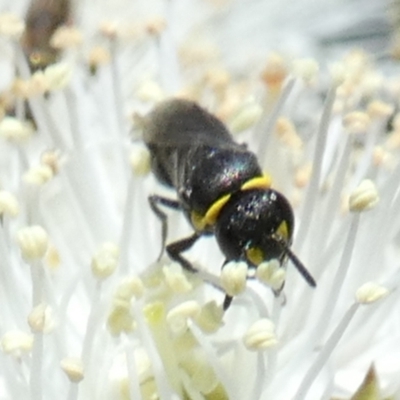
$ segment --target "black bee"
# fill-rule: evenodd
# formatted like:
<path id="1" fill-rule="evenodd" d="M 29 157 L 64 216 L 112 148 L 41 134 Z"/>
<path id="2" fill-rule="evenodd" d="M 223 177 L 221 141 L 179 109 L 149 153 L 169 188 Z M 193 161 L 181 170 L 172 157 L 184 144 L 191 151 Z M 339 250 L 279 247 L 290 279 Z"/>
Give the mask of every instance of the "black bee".
<path id="1" fill-rule="evenodd" d="M 294 216 L 290 204 L 282 194 L 270 187 L 271 181 L 270 177 L 263 174 L 256 157 L 245 145 L 236 143 L 222 122 L 194 102 L 176 99 L 163 102 L 154 109 L 144 120 L 143 131 L 144 140 L 151 154 L 152 171 L 160 182 L 175 189 L 178 199 L 171 199 L 155 195 L 149 197 L 150 206 L 162 222 L 162 236 L 163 244 L 170 258 L 178 262 L 187 270 L 193 272 L 198 272 L 182 254 L 187 250 L 203 235 L 215 235 L 218 244 L 226 259 L 224 265 L 231 260 L 245 260 L 251 268 L 256 268 L 261 262 L 276 259 L 282 264 L 289 258 L 311 287 L 316 285 L 314 279 L 290 249 L 294 226 Z M 161 206 L 183 211 L 194 229 L 194 233 L 190 236 L 165 246 L 167 231 L 167 217 Z M 225 310 L 231 305 L 232 297 L 226 294 L 223 306 Z"/>

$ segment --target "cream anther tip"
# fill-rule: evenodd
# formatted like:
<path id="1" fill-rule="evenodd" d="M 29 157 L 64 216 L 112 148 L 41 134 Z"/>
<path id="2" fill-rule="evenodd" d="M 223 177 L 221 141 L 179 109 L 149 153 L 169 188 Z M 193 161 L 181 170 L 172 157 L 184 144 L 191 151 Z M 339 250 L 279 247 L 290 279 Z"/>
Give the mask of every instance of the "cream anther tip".
<path id="1" fill-rule="evenodd" d="M 278 341 L 275 335 L 275 327 L 271 320 L 265 319 L 260 319 L 253 324 L 244 335 L 243 340 L 244 345 L 250 350 L 263 350 L 277 345 Z"/>
<path id="2" fill-rule="evenodd" d="M 378 192 L 375 185 L 372 181 L 367 179 L 362 181 L 358 187 L 354 190 L 349 199 L 349 205 L 350 211 L 355 212 L 360 212 L 369 210 L 375 207 L 379 201 L 379 197 Z"/>
<path id="3" fill-rule="evenodd" d="M 374 282 L 367 282 L 358 289 L 356 293 L 356 297 L 357 301 L 361 304 L 370 304 L 375 302 L 385 297 L 389 294 L 389 290 L 385 287 L 378 284 Z"/>

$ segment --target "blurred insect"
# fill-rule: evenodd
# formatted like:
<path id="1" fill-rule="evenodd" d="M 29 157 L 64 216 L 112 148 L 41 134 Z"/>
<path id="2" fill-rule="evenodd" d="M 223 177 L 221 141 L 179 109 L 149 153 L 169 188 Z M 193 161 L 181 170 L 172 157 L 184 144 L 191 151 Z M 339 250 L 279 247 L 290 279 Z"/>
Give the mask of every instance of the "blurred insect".
<path id="1" fill-rule="evenodd" d="M 71 11 L 71 5 L 70 0 L 33 0 L 27 12 L 25 21 L 26 25 L 26 29 L 21 41 L 24 52 L 27 58 L 32 72 L 42 69 L 56 62 L 59 56 L 59 51 L 51 46 L 50 41 L 52 36 L 57 29 L 61 26 L 69 22 Z"/>
<path id="2" fill-rule="evenodd" d="M 177 200 L 154 195 L 149 197 L 150 206 L 162 223 L 162 253 L 165 248 L 170 258 L 179 262 L 187 271 L 198 272 L 182 254 L 187 250 L 203 235 L 215 235 L 218 244 L 226 259 L 224 265 L 228 262 L 244 260 L 250 268 L 256 268 L 261 262 L 276 259 L 283 265 L 289 258 L 310 286 L 316 287 L 315 281 L 300 261 L 290 249 L 294 226 L 294 216 L 291 206 L 284 196 L 270 187 L 271 181 L 269 176 L 263 175 L 255 155 L 247 149 L 245 145 L 236 143 L 222 122 L 195 103 L 178 99 L 162 102 L 144 120 L 144 140 L 151 154 L 152 171 L 160 182 L 176 190 Z M 184 213 L 194 229 L 194 233 L 190 236 L 165 246 L 167 234 L 167 216 L 161 207 L 179 210 Z M 232 297 L 226 294 L 223 305 L 225 310 L 231 305 Z"/>

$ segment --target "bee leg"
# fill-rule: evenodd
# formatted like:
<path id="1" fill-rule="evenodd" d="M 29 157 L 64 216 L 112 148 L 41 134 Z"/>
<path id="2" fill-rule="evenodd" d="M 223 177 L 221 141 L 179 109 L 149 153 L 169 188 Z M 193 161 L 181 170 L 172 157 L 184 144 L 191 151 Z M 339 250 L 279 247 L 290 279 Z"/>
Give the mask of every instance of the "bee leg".
<path id="1" fill-rule="evenodd" d="M 223 302 L 223 311 L 225 311 L 230 307 L 231 303 L 232 303 L 233 297 L 226 294 Z"/>
<path id="2" fill-rule="evenodd" d="M 191 236 L 170 244 L 166 246 L 166 250 L 168 254 L 171 259 L 178 262 L 182 267 L 188 271 L 197 274 L 198 270 L 192 266 L 190 262 L 180 254 L 188 249 L 199 239 L 201 235 L 195 231 Z"/>
<path id="3" fill-rule="evenodd" d="M 180 203 L 176 200 L 165 198 L 161 196 L 155 195 L 151 195 L 148 199 L 150 206 L 152 210 L 160 220 L 162 225 L 162 244 L 160 253 L 157 260 L 160 260 L 165 248 L 168 230 L 167 217 L 166 213 L 161 210 L 160 205 L 172 209 L 177 210 L 181 209 Z"/>

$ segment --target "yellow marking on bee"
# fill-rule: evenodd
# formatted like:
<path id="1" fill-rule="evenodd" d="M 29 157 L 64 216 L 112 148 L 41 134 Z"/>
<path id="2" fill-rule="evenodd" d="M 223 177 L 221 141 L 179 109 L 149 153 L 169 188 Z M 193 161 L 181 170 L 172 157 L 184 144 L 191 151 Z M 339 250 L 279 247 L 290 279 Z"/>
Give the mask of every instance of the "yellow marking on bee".
<path id="1" fill-rule="evenodd" d="M 215 201 L 209 208 L 204 215 L 202 215 L 196 211 L 192 211 L 190 215 L 191 221 L 193 225 L 197 231 L 202 231 L 208 226 L 213 226 L 215 223 L 222 209 L 229 200 L 232 194 L 226 194 Z M 241 186 L 240 190 L 261 189 L 265 189 L 270 187 L 272 179 L 270 175 L 265 174 L 261 176 L 250 179 Z"/>
<path id="2" fill-rule="evenodd" d="M 231 196 L 230 194 L 227 194 L 218 199 L 210 206 L 205 215 L 203 215 L 196 211 L 192 211 L 190 215 L 191 221 L 193 225 L 197 231 L 205 231 L 206 227 L 214 225 L 223 206 L 227 203 Z"/>
<path id="3" fill-rule="evenodd" d="M 290 239 L 289 238 L 288 226 L 286 221 L 282 221 L 278 228 L 277 227 L 276 234 L 278 235 L 282 238 L 286 240 Z"/>
<path id="4" fill-rule="evenodd" d="M 272 179 L 270 175 L 268 174 L 263 174 L 262 176 L 256 177 L 249 180 L 242 185 L 240 190 L 263 189 L 266 189 L 271 187 Z"/>
<path id="5" fill-rule="evenodd" d="M 216 200 L 210 207 L 207 211 L 204 217 L 206 224 L 211 226 L 214 225 L 222 208 L 229 200 L 231 196 L 231 194 L 227 194 Z"/>
<path id="6" fill-rule="evenodd" d="M 246 256 L 249 261 L 253 264 L 257 266 L 263 262 L 264 260 L 264 254 L 262 250 L 258 247 L 251 247 L 246 250 Z"/>
<path id="7" fill-rule="evenodd" d="M 193 225 L 196 230 L 200 232 L 204 230 L 206 224 L 204 216 L 199 213 L 195 211 L 192 211 L 190 215 L 192 225 Z"/>

